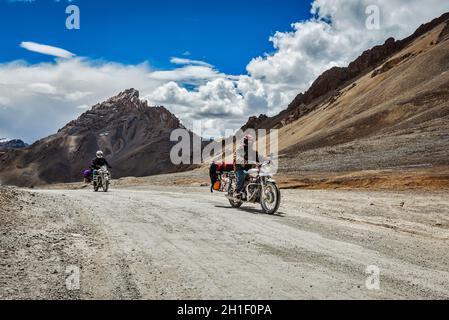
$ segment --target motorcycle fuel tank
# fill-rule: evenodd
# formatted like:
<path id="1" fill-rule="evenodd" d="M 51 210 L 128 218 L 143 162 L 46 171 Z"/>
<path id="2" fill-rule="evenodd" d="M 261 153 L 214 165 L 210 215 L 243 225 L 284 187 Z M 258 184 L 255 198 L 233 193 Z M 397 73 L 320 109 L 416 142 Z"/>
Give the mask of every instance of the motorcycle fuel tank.
<path id="1" fill-rule="evenodd" d="M 248 172 L 248 176 L 249 175 L 254 178 L 258 177 L 259 173 L 259 170 L 257 169 L 250 169 L 252 170 L 248 170 L 247 174 Z"/>

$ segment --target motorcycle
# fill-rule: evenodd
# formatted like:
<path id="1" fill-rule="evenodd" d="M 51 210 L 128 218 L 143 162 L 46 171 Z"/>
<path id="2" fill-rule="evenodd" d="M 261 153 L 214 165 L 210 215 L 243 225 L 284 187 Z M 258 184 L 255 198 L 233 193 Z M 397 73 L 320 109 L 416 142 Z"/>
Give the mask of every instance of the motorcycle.
<path id="1" fill-rule="evenodd" d="M 94 189 L 95 192 L 98 192 L 101 187 L 104 192 L 108 192 L 110 184 L 111 179 L 111 175 L 109 171 L 107 166 L 103 166 L 98 170 L 94 170 L 93 173 L 93 177 L 92 182 Z"/>
<path id="2" fill-rule="evenodd" d="M 281 201 L 281 195 L 280 190 L 275 180 L 272 180 L 271 161 L 267 161 L 262 164 L 257 166 L 257 168 L 248 171 L 243 191 L 240 197 L 236 198 L 234 195 L 237 184 L 237 179 L 236 174 L 232 172 L 226 175 L 223 179 L 223 189 L 227 193 L 226 197 L 229 201 L 231 206 L 234 208 L 240 208 L 245 203 L 257 203 L 261 205 L 263 211 L 267 214 L 273 215 L 278 211 Z"/>

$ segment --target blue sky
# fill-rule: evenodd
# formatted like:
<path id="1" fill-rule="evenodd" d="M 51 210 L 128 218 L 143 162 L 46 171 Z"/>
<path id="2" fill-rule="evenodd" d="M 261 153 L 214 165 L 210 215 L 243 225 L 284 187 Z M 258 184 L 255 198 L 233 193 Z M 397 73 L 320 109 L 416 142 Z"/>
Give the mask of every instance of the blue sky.
<path id="1" fill-rule="evenodd" d="M 203 136 L 221 136 L 228 130 L 238 129 L 252 116 L 261 114 L 274 115 L 285 109 L 296 95 L 306 90 L 321 73 L 334 66 L 346 66 L 365 50 L 382 43 L 389 37 L 400 39 L 410 35 L 422 24 L 449 11 L 449 0 L 260 0 L 256 1 L 234 0 L 219 1 L 133 0 L 0 0 L 0 138 L 20 138 L 29 143 L 52 134 L 95 104 L 133 86 L 150 105 L 163 105 L 178 117 L 189 128 L 194 121 L 202 121 Z M 76 4 L 81 12 L 81 30 L 69 30 L 65 28 L 66 16 L 65 9 L 70 4 Z M 376 28 L 368 28 L 369 15 L 374 6 L 379 22 Z"/>
<path id="2" fill-rule="evenodd" d="M 39 0 L 32 2 L 12 2 L 8 0 L 0 0 L 0 32 L 3 48 L 0 54 L 0 62 L 22 59 L 32 63 L 54 60 L 51 57 L 29 52 L 19 47 L 21 41 L 30 41 L 61 47 L 81 56 L 130 64 L 135 64 L 147 61 L 155 68 L 170 68 L 170 57 L 191 53 L 189 58 L 208 61 L 223 72 L 231 74 L 240 74 L 245 72 L 246 64 L 254 57 L 273 50 L 268 37 L 276 31 L 289 29 L 291 23 L 310 17 L 310 2 L 298 0 L 265 0 L 253 1 L 231 0 L 224 1 L 186 0 L 153 0 L 149 1 L 135 0 L 128 1 L 94 0 L 79 0 L 71 2 L 81 8 L 81 30 L 68 31 L 65 27 L 67 1 Z"/>

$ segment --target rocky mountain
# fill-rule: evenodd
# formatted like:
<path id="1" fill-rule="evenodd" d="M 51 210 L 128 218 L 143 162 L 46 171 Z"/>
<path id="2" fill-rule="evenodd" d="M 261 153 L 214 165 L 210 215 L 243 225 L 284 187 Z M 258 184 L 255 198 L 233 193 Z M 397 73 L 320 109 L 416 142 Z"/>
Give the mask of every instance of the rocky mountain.
<path id="1" fill-rule="evenodd" d="M 0 181 L 5 184 L 12 184 L 22 186 L 37 185 L 50 183 L 80 181 L 82 170 L 89 166 L 97 150 L 103 150 L 107 159 L 113 167 L 112 173 L 115 178 L 130 176 L 145 176 L 163 173 L 168 173 L 191 169 L 189 166 L 174 166 L 170 160 L 170 152 L 172 145 L 170 141 L 170 134 L 174 129 L 183 128 L 179 120 L 164 107 L 151 107 L 139 98 L 139 92 L 133 89 L 129 89 L 110 99 L 94 106 L 75 120 L 69 123 L 53 135 L 38 141 L 26 149 L 10 151 L 0 157 Z"/>
<path id="2" fill-rule="evenodd" d="M 17 139 L 9 140 L 4 139 L 0 139 L 0 152 L 9 150 L 14 149 L 20 149 L 25 148 L 29 145 L 27 144 L 21 140 Z"/>
<path id="3" fill-rule="evenodd" d="M 307 185 L 309 181 L 318 181 L 320 185 L 337 175 L 345 175 L 346 183 L 352 184 L 363 179 L 357 186 L 396 185 L 401 181 L 402 186 L 428 185 L 449 186 L 449 12 L 420 27 L 414 34 L 403 40 L 388 39 L 384 44 L 366 51 L 347 67 L 328 70 L 318 78 L 307 92 L 298 95 L 285 111 L 274 117 L 261 116 L 251 118 L 243 128 L 278 128 L 281 155 L 280 172 L 297 180 L 299 185 Z M 418 171 L 432 176 L 430 180 L 423 176 L 415 177 Z M 383 177 L 379 170 L 388 172 L 389 178 Z M 345 185 L 339 177 L 337 188 Z"/>
<path id="4" fill-rule="evenodd" d="M 343 88 L 349 83 L 354 84 L 357 79 L 365 74 L 374 70 L 385 62 L 389 58 L 402 50 L 437 27 L 443 24 L 445 25 L 445 29 L 441 31 L 440 38 L 435 40 L 435 44 L 445 38 L 449 33 L 449 27 L 446 22 L 449 20 L 449 13 L 445 13 L 441 17 L 437 18 L 430 22 L 419 27 L 414 34 L 402 40 L 396 40 L 392 38 L 387 39 L 383 45 L 376 46 L 371 49 L 367 50 L 347 67 L 335 67 L 328 70 L 318 77 L 311 86 L 305 93 L 300 93 L 291 103 L 288 108 L 275 117 L 270 118 L 265 115 L 261 115 L 258 117 L 251 117 L 242 129 L 253 128 L 266 128 L 280 127 L 301 117 L 316 109 L 325 99 L 334 99 L 339 93 L 339 89 Z"/>

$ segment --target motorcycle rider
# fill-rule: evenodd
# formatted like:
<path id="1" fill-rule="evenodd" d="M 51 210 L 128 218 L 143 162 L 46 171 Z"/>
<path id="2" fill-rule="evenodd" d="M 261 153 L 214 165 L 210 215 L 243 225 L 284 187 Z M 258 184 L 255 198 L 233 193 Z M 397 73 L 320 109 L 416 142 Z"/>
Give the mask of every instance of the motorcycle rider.
<path id="1" fill-rule="evenodd" d="M 97 151 L 96 156 L 97 157 L 92 160 L 92 164 L 91 166 L 92 170 L 99 170 L 102 166 L 106 166 L 110 169 L 112 169 L 108 162 L 104 157 L 104 153 L 101 151 Z"/>
<path id="2" fill-rule="evenodd" d="M 237 184 L 236 189 L 234 195 L 235 198 L 240 198 L 243 190 L 246 178 L 246 173 L 245 171 L 249 170 L 255 166 L 255 164 L 260 163 L 260 157 L 258 151 L 254 151 L 253 147 L 254 143 L 254 138 L 250 135 L 246 135 L 243 139 L 240 147 L 236 151 L 234 156 L 235 172 L 237 180 Z M 251 157 L 250 156 L 250 151 L 252 151 Z M 255 159 L 253 158 L 255 154 Z"/>

